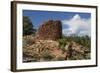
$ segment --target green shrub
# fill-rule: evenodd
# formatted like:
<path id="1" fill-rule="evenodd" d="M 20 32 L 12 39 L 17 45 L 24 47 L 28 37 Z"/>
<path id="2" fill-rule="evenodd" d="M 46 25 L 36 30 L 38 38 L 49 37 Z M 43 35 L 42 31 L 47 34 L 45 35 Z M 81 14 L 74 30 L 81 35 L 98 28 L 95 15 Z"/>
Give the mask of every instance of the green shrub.
<path id="1" fill-rule="evenodd" d="M 73 41 L 87 48 L 91 48 L 91 37 L 87 36 L 89 35 L 84 36 L 80 36 L 74 35 L 76 36 L 64 36 L 63 39 L 66 39 L 67 42 Z"/>
<path id="2" fill-rule="evenodd" d="M 44 58 L 46 60 L 51 60 L 55 57 L 49 52 L 51 51 L 46 50 L 48 51 L 42 52 L 41 57 L 42 58 Z"/>
<path id="3" fill-rule="evenodd" d="M 58 40 L 59 44 L 59 48 L 64 49 L 65 45 L 66 47 L 66 42 L 67 42 L 65 38 L 62 38 Z"/>
<path id="4" fill-rule="evenodd" d="M 25 36 L 26 35 L 35 34 L 36 30 L 33 25 L 30 19 L 28 18 L 30 17 L 24 16 L 23 17 L 23 35 Z"/>
<path id="5" fill-rule="evenodd" d="M 31 38 L 23 38 L 23 46 L 27 45 L 31 45 L 34 44 L 34 40 Z"/>

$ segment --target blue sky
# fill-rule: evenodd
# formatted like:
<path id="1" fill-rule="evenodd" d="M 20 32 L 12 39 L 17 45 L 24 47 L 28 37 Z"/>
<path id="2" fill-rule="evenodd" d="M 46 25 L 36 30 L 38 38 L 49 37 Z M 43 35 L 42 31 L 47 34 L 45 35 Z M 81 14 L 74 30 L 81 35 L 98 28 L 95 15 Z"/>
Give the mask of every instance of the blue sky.
<path id="1" fill-rule="evenodd" d="M 23 16 L 28 16 L 32 22 L 33 25 L 35 26 L 37 29 L 41 23 L 42 24 L 44 21 L 48 21 L 49 19 L 52 19 L 52 20 L 61 20 L 62 23 L 62 27 L 63 27 L 63 33 L 64 35 L 79 34 L 80 32 L 84 30 L 87 33 L 86 31 L 90 31 L 90 28 L 89 28 L 89 30 L 86 29 L 83 29 L 84 27 L 90 27 L 91 26 L 91 24 L 88 24 L 90 22 L 90 19 L 91 19 L 91 14 L 90 13 L 79 13 L 80 12 L 36 11 L 36 10 L 23 10 Z M 81 26 L 80 25 L 84 26 L 83 28 L 80 29 Z M 84 26 L 85 24 L 86 26 Z M 86 35 L 85 33 L 84 35 Z M 75 26 L 75 29 L 74 26 Z M 74 31 L 76 31 L 74 32 Z M 84 33 L 84 32 L 83 33 Z M 90 32 L 89 32 L 90 33 Z"/>

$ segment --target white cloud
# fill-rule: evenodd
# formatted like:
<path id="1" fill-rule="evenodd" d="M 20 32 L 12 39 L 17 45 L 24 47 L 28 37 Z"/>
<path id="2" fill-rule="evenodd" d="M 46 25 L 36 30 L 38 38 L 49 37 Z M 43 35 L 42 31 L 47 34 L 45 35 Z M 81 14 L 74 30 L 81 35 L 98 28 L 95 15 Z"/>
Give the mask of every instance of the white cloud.
<path id="1" fill-rule="evenodd" d="M 63 20 L 62 23 L 63 25 L 67 25 L 68 27 L 69 28 L 64 28 L 63 30 L 63 34 L 66 35 L 70 35 L 74 34 L 82 36 L 85 35 L 89 35 L 90 37 L 91 33 L 91 19 L 90 18 L 88 19 L 82 18 L 77 14 L 75 15 L 70 19 L 68 20 Z"/>

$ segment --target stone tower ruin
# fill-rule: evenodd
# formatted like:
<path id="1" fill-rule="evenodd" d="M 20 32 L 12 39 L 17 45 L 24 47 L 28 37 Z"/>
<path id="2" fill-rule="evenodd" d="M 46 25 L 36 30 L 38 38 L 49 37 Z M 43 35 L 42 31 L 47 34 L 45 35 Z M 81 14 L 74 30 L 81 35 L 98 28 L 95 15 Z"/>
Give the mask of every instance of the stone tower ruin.
<path id="1" fill-rule="evenodd" d="M 62 24 L 60 20 L 52 21 L 54 20 L 50 20 L 46 22 L 41 25 L 40 26 L 37 32 L 36 37 L 40 40 L 56 40 L 62 37 Z"/>

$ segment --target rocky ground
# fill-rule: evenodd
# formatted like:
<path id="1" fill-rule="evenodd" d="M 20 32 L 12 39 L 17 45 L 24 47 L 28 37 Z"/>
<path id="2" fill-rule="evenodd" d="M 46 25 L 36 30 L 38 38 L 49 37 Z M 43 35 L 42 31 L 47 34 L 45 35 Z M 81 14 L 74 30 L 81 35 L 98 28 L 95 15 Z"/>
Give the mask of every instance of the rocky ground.
<path id="1" fill-rule="evenodd" d="M 66 43 L 62 48 L 62 45 L 58 42 L 60 41 L 55 40 L 57 41 L 51 40 L 37 40 L 31 35 L 27 36 L 24 36 L 23 39 L 23 62 L 33 62 L 48 61 L 57 61 L 72 60 L 79 60 L 86 59 L 90 59 L 90 50 L 87 48 L 86 48 L 83 46 L 73 41 L 70 42 L 66 41 Z M 69 46 L 71 42 L 72 48 L 71 46 L 71 51 L 69 50 Z"/>

